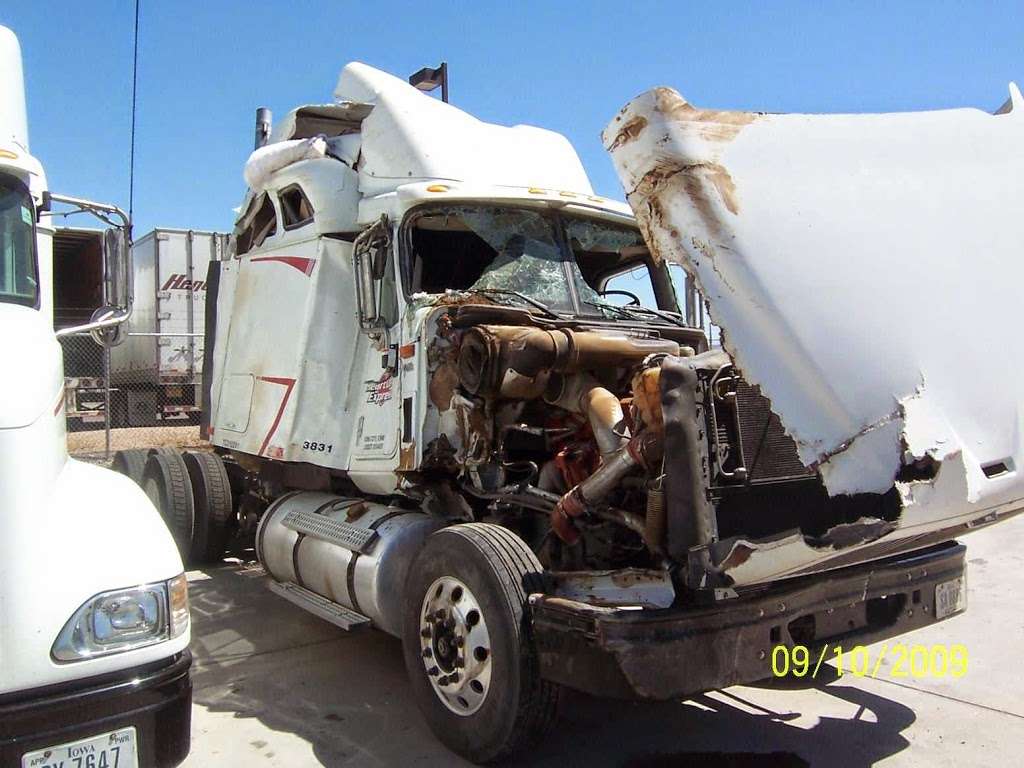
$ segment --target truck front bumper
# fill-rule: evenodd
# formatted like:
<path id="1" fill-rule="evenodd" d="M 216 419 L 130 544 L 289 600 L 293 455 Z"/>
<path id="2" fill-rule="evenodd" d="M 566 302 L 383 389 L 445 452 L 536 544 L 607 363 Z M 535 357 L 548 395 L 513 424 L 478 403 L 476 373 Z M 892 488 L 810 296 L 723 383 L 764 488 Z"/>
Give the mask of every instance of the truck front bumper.
<path id="1" fill-rule="evenodd" d="M 935 623 L 936 586 L 965 576 L 965 547 L 953 541 L 926 550 L 784 582 L 765 591 L 708 605 L 654 610 L 599 606 L 548 595 L 531 595 L 531 610 L 542 675 L 547 679 L 591 694 L 621 698 L 672 699 L 772 677 L 772 649 L 778 645 L 804 645 L 813 651 L 841 645 L 845 651 Z"/>
<path id="2" fill-rule="evenodd" d="M 192 684 L 188 672 L 193 658 L 187 649 L 168 660 L 106 676 L 0 696 L 0 768 L 20 768 L 25 753 L 70 742 L 133 725 L 137 730 L 138 764 L 145 768 L 169 768 L 182 762 L 189 752 Z"/>

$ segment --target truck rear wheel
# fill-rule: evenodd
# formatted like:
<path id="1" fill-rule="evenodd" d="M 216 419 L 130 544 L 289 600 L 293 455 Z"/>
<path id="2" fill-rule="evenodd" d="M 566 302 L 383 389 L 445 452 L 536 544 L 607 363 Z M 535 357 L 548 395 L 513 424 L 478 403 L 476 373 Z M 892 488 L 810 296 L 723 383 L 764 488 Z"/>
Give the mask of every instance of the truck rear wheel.
<path id="1" fill-rule="evenodd" d="M 191 559 L 196 562 L 210 563 L 218 561 L 223 557 L 228 541 L 233 513 L 233 500 L 229 479 L 222 460 L 216 454 L 190 451 L 182 455 L 189 475 L 194 503 L 194 527 L 191 552 Z"/>
<path id="2" fill-rule="evenodd" d="M 160 512 L 175 541 L 183 561 L 187 561 L 191 552 L 194 524 L 194 504 L 189 476 L 184 460 L 179 454 L 153 452 L 148 457 L 140 486 Z"/>
<path id="3" fill-rule="evenodd" d="M 128 477 L 141 487 L 143 475 L 150 452 L 145 449 L 129 449 L 116 451 L 111 464 L 112 469 Z"/>
<path id="4" fill-rule="evenodd" d="M 540 678 L 526 605 L 529 593 L 542 590 L 541 566 L 526 544 L 506 528 L 488 524 L 475 523 L 450 526 L 431 535 L 411 566 L 407 584 L 407 601 L 403 625 L 403 654 L 416 702 L 437 738 L 453 751 L 475 762 L 493 762 L 539 741 L 554 722 L 559 686 Z"/>

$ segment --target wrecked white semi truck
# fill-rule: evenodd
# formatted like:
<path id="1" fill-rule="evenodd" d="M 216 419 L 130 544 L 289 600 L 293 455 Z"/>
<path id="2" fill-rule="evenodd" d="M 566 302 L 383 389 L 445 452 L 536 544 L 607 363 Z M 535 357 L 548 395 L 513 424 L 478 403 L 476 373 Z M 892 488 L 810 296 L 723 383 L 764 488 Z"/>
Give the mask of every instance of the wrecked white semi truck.
<path id="1" fill-rule="evenodd" d="M 342 71 L 332 104 L 303 106 L 288 114 L 246 167 L 249 190 L 236 226 L 234 256 L 213 265 L 208 280 L 204 427 L 219 456 L 213 486 L 193 468 L 194 491 L 165 499 L 187 548 L 212 556 L 229 529 L 248 530 L 277 593 L 341 627 L 373 626 L 402 638 L 411 689 L 436 735 L 453 750 L 476 761 L 495 760 L 541 736 L 551 723 L 560 686 L 617 697 L 672 698 L 770 676 L 773 646 L 867 643 L 945 619 L 964 609 L 964 548 L 952 538 L 1019 510 L 1024 492 L 1019 478 L 1019 355 L 1008 337 L 1012 264 L 1022 238 L 1009 211 L 1020 202 L 1020 109 L 995 116 L 969 110 L 925 116 L 773 117 L 696 110 L 666 90 L 639 98 L 612 123 L 605 137 L 637 213 L 595 195 L 574 151 L 563 137 L 537 128 L 487 125 L 378 71 L 353 63 Z M 687 323 L 669 275 L 669 261 L 684 264 L 726 335 L 725 349 L 710 349 L 704 332 Z M 999 321 L 984 344 L 960 322 L 968 310 Z M 154 454 L 146 472 L 187 477 L 184 460 Z M 646 275 L 650 307 L 614 281 L 625 273 Z M 969 298 L 965 280 L 986 282 L 985 300 Z M 987 144 L 971 164 L 963 137 Z M 978 216 L 950 231 L 961 204 Z M 967 202 L 977 192 L 999 205 Z"/>

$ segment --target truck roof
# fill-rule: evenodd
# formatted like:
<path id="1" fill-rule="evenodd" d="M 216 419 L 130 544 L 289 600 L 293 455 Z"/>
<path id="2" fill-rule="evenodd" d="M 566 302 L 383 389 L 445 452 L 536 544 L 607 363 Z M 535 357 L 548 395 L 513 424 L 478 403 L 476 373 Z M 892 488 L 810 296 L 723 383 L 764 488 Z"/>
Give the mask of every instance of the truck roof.
<path id="1" fill-rule="evenodd" d="M 334 93 L 335 103 L 303 105 L 289 112 L 272 133 L 272 144 L 323 135 L 329 140 L 329 156 L 357 171 L 359 198 L 386 206 L 396 192 L 402 203 L 409 203 L 409 191 L 434 182 L 461 189 L 463 195 L 490 198 L 520 197 L 537 201 L 549 192 L 594 207 L 606 206 L 613 213 L 627 213 L 629 209 L 596 196 L 576 151 L 565 137 L 555 132 L 527 125 L 503 126 L 484 122 L 456 107 L 429 96 L 400 79 L 356 61 L 343 67 Z M 272 169 L 266 173 L 267 186 L 275 186 L 271 177 L 310 156 L 286 158 L 289 149 L 281 146 L 280 159 L 267 161 L 267 153 L 258 149 L 249 164 L 263 152 L 262 162 Z"/>
<path id="2" fill-rule="evenodd" d="M 0 149 L 15 144 L 24 154 L 28 152 L 28 138 L 26 104 L 21 52 L 19 42 L 13 31 L 6 27 L 0 25 Z"/>
<path id="3" fill-rule="evenodd" d="M 0 169 L 18 176 L 28 185 L 38 205 L 43 191 L 46 187 L 45 175 L 39 161 L 29 154 L 29 148 L 24 80 L 20 45 L 14 31 L 0 25 Z"/>

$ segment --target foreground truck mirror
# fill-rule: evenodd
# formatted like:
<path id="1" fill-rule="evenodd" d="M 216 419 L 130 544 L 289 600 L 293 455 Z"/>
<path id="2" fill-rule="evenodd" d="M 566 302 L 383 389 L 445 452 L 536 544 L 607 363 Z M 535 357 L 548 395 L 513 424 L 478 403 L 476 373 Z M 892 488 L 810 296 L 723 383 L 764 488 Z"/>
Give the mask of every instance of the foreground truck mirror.
<path id="1" fill-rule="evenodd" d="M 126 231 L 119 228 L 110 228 L 104 232 L 102 245 L 105 282 L 104 291 L 105 303 L 113 307 L 127 307 L 132 305 L 132 289 L 133 285 L 132 274 L 131 254 Z"/>
<path id="2" fill-rule="evenodd" d="M 354 242 L 353 257 L 357 299 L 361 328 L 367 332 L 375 332 L 383 327 L 383 319 L 378 308 L 378 283 L 383 277 L 386 269 L 388 248 L 390 247 L 390 235 L 389 222 L 383 215 L 380 220 L 358 236 Z"/>
<path id="3" fill-rule="evenodd" d="M 131 315 L 133 303 L 133 269 L 130 245 L 130 235 L 131 227 L 129 217 L 120 209 L 114 206 L 51 193 L 48 198 L 53 202 L 61 203 L 92 214 L 110 226 L 103 234 L 102 244 L 104 277 L 104 304 L 93 312 L 89 324 L 65 328 L 57 332 L 58 337 L 88 332 L 99 345 L 114 346 L 124 341 L 123 325 Z"/>

